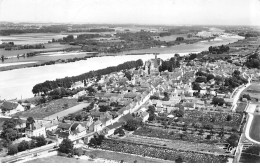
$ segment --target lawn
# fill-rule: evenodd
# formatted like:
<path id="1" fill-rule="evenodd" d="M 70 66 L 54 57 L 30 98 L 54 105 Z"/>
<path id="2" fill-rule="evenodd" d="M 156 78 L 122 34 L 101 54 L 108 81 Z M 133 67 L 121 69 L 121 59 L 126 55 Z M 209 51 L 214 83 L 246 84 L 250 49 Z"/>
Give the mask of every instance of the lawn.
<path id="1" fill-rule="evenodd" d="M 259 142 L 260 142 L 260 115 L 254 115 L 254 117 L 251 125 L 250 130 L 249 136 L 253 139 Z"/>
<path id="2" fill-rule="evenodd" d="M 109 160 L 121 161 L 122 160 L 127 163 L 133 163 L 136 159 L 137 163 L 163 163 L 167 162 L 169 163 L 173 161 L 169 161 L 157 159 L 148 158 L 146 157 L 136 156 L 129 154 L 125 154 L 116 152 L 112 152 L 100 150 L 96 149 L 98 150 L 95 150 L 85 151 L 85 154 L 89 156 L 92 155 L 93 155 L 97 158 L 103 158 Z"/>
<path id="3" fill-rule="evenodd" d="M 35 107 L 30 110 L 22 112 L 20 112 L 16 114 L 13 115 L 15 116 L 28 117 L 39 118 L 43 118 L 51 115 L 69 108 L 79 104 L 77 101 L 77 99 L 56 99 L 58 100 L 53 100 L 48 103 L 42 104 Z M 65 104 L 67 104 L 67 107 L 65 107 Z"/>

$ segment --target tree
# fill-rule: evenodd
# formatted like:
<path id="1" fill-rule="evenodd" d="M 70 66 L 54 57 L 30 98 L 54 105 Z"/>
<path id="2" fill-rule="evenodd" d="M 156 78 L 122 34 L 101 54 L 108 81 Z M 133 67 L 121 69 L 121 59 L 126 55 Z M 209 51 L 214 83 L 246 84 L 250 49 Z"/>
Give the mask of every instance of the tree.
<path id="1" fill-rule="evenodd" d="M 8 155 L 13 155 L 19 152 L 18 151 L 17 145 L 10 145 L 8 148 Z"/>
<path id="2" fill-rule="evenodd" d="M 77 148 L 73 149 L 73 154 L 78 156 L 82 156 L 84 153 L 82 149 L 83 148 Z"/>
<path id="3" fill-rule="evenodd" d="M 237 134 L 233 134 L 226 140 L 230 145 L 231 147 L 235 147 L 237 145 L 239 137 Z"/>
<path id="4" fill-rule="evenodd" d="M 247 100 L 251 100 L 251 98 L 249 94 L 243 94 L 242 98 L 246 98 Z"/>
<path id="5" fill-rule="evenodd" d="M 134 131 L 135 130 L 142 125 L 142 122 L 138 120 L 134 119 L 130 120 L 127 121 L 125 126 L 123 127 L 127 130 L 130 131 Z"/>
<path id="6" fill-rule="evenodd" d="M 127 78 L 130 82 L 132 77 L 130 73 L 131 72 L 126 72 L 125 75 L 126 79 Z"/>
<path id="7" fill-rule="evenodd" d="M 59 147 L 58 151 L 62 153 L 66 153 L 66 154 L 74 152 L 73 151 L 73 146 L 74 146 L 72 141 L 66 138 L 67 139 L 63 139 L 63 140 L 59 146 Z"/>
<path id="8" fill-rule="evenodd" d="M 19 152 L 24 151 L 30 148 L 29 142 L 24 140 L 18 144 L 18 148 L 17 146 Z"/>
<path id="9" fill-rule="evenodd" d="M 176 41 L 183 41 L 184 39 L 184 37 L 178 37 L 177 36 Z"/>
<path id="10" fill-rule="evenodd" d="M 35 137 L 36 143 L 37 148 L 38 147 L 46 145 L 47 141 L 43 136 L 38 136 L 40 137 Z"/>
<path id="11" fill-rule="evenodd" d="M 102 105 L 103 106 L 99 106 L 99 111 L 102 112 L 106 112 L 111 110 L 111 107 L 110 106 Z"/>
<path id="12" fill-rule="evenodd" d="M 81 114 L 79 114 L 75 116 L 75 120 L 77 121 L 81 121 L 83 119 Z"/>
<path id="13" fill-rule="evenodd" d="M 183 161 L 182 157 L 180 156 L 179 155 L 177 159 L 175 159 L 176 164 L 177 163 L 182 163 Z"/>
<path id="14" fill-rule="evenodd" d="M 94 146 L 95 148 L 97 144 L 97 140 L 95 138 L 91 138 L 88 144 L 90 146 Z"/>
<path id="15" fill-rule="evenodd" d="M 203 76 L 200 76 L 196 78 L 195 82 L 202 83 L 202 82 L 206 83 L 207 82 L 207 78 Z"/>
<path id="16" fill-rule="evenodd" d="M 30 128 L 30 125 L 34 126 L 32 125 L 35 123 L 35 119 L 34 121 L 33 117 L 28 117 L 26 121 L 26 128 Z M 34 129 L 34 128 L 33 127 L 33 129 Z"/>
<path id="17" fill-rule="evenodd" d="M 200 83 L 194 82 L 192 84 L 192 89 L 195 90 L 201 90 L 201 88 L 199 84 Z"/>
<path id="18" fill-rule="evenodd" d="M 38 146 L 36 146 L 36 141 L 32 139 L 29 143 L 30 150 L 31 149 L 32 149 Z"/>
<path id="19" fill-rule="evenodd" d="M 225 102 L 223 98 L 213 97 L 212 102 L 212 104 L 222 106 Z"/>
<path id="20" fill-rule="evenodd" d="M 232 117 L 229 113 L 227 116 L 227 119 L 225 120 L 230 121 L 232 120 Z"/>
<path id="21" fill-rule="evenodd" d="M 207 81 L 208 81 L 215 78 L 213 74 L 209 74 L 207 77 Z"/>

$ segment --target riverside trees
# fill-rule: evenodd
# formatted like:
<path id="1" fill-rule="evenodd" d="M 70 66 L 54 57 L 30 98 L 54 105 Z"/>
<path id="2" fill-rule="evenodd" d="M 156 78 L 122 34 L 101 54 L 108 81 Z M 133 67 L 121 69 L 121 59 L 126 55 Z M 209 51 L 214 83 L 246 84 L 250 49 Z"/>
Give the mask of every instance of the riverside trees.
<path id="1" fill-rule="evenodd" d="M 70 77 L 66 77 L 61 79 L 57 79 L 53 81 L 47 81 L 35 85 L 32 90 L 33 94 L 37 94 L 46 93 L 49 91 L 51 91 L 59 87 L 68 88 L 70 88 L 73 83 L 79 81 L 85 80 L 87 79 L 96 77 L 100 75 L 104 75 L 109 74 L 113 72 L 118 72 L 122 70 L 127 70 L 133 68 L 137 68 L 143 66 L 143 61 L 140 59 L 136 61 L 131 61 L 120 64 L 118 66 L 108 67 L 107 68 L 94 71 L 92 71 L 76 76 Z"/>

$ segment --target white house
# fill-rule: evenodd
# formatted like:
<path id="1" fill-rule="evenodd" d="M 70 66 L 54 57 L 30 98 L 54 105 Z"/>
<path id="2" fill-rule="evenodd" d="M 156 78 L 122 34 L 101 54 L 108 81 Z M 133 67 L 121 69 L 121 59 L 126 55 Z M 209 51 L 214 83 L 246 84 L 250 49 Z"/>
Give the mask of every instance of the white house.
<path id="1" fill-rule="evenodd" d="M 9 101 L 5 101 L 1 106 L 2 113 L 5 115 L 10 115 L 15 114 L 15 113 L 24 111 L 24 107 L 18 103 L 11 102 Z"/>

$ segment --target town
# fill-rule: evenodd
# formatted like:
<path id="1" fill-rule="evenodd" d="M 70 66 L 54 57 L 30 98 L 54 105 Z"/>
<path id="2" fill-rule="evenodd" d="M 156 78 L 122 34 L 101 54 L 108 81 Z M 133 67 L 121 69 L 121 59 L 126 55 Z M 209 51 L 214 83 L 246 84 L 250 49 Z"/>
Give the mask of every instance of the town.
<path id="1" fill-rule="evenodd" d="M 64 86 L 51 89 L 46 88 L 55 83 L 43 83 L 34 87 L 34 92 L 38 101 L 21 100 L 17 102 L 9 101 L 1 101 L 1 118 L 5 119 L 1 125 L 1 136 L 2 146 L 7 156 L 3 158 L 1 162 L 13 162 L 28 158 L 52 153 L 68 156 L 80 156 L 85 155 L 92 159 L 100 157 L 91 152 L 97 150 L 99 154 L 115 152 L 127 154 L 133 154 L 142 158 L 150 157 L 162 162 L 168 161 L 181 162 L 232 162 L 240 157 L 239 150 L 246 150 L 254 147 L 252 143 L 241 146 L 241 134 L 243 135 L 246 122 L 246 110 L 250 105 L 251 100 L 258 102 L 259 98 L 254 98 L 247 94 L 240 94 L 247 88 L 259 80 L 260 76 L 256 69 L 237 65 L 233 63 L 245 63 L 249 60 L 247 56 L 232 56 L 215 60 L 211 57 L 202 53 L 189 55 L 184 57 L 176 54 L 166 61 L 158 58 L 158 54 L 154 53 L 153 58 L 145 62 L 141 60 L 120 65 L 114 68 L 118 70 L 107 74 L 96 74 L 92 72 L 91 77 L 66 85 L 65 81 L 61 84 Z M 64 104 L 59 104 L 56 113 L 51 112 L 51 105 L 55 105 L 54 101 Z M 225 46 L 209 48 L 209 55 L 212 50 L 222 49 L 227 52 Z M 259 55 L 258 47 L 251 55 L 251 57 Z M 124 162 L 125 158 L 116 158 L 117 162 Z M 253 112 L 258 110 L 259 106 L 255 105 Z"/>

